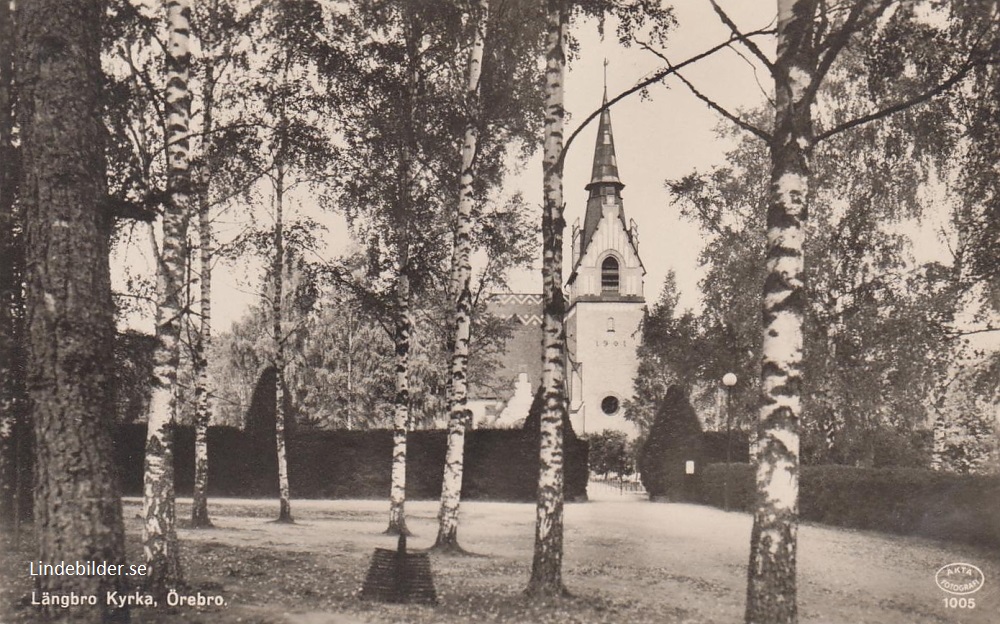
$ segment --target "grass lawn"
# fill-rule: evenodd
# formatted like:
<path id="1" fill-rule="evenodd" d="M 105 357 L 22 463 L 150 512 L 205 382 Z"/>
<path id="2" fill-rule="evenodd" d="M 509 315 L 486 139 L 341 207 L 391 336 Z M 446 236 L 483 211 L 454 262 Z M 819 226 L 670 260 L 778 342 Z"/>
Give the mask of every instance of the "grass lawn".
<path id="1" fill-rule="evenodd" d="M 744 514 L 691 505 L 652 503 L 591 484 L 592 502 L 566 505 L 564 579 L 573 597 L 536 605 L 521 596 L 530 568 L 534 525 L 534 505 L 475 502 L 463 504 L 460 536 L 463 546 L 481 557 L 432 557 L 439 602 L 437 607 L 364 603 L 356 598 L 374 547 L 395 548 L 395 539 L 380 534 L 387 522 L 387 501 L 293 501 L 294 526 L 267 522 L 278 513 L 276 501 L 211 500 L 214 529 L 195 531 L 181 526 L 182 560 L 190 593 L 221 594 L 227 602 L 225 607 L 134 609 L 134 622 L 273 623 L 433 622 L 438 623 L 491 622 L 742 622 L 751 518 Z M 1000 553 L 945 542 L 805 525 L 799 533 L 799 601 L 801 622 L 904 624 L 919 622 L 1000 622 Z M 26 563 L 37 556 L 28 543 L 9 544 L 0 559 L 0 623 L 37 622 L 37 612 L 24 599 L 32 591 Z M 958 560 L 978 565 L 987 577 L 974 609 L 950 609 L 943 600 L 948 596 L 934 585 L 935 570 Z M 407 505 L 411 549 L 429 547 L 435 537 L 437 502 L 412 500 Z M 125 505 L 129 561 L 141 562 L 139 501 L 130 498 Z M 179 502 L 180 518 L 190 515 L 189 500 Z"/>

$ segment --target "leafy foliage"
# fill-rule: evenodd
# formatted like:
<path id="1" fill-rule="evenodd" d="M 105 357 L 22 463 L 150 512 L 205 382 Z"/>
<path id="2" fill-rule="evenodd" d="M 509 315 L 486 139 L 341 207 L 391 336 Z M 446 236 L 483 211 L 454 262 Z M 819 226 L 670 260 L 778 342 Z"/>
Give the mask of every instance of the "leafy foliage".
<path id="1" fill-rule="evenodd" d="M 586 437 L 589 447 L 589 467 L 592 472 L 606 476 L 613 471 L 622 477 L 634 473 L 634 466 L 628 437 L 622 431 L 606 430 L 599 433 L 591 434 Z"/>
<path id="2" fill-rule="evenodd" d="M 642 323 L 642 340 L 637 352 L 639 364 L 634 384 L 634 396 L 625 403 L 626 418 L 638 425 L 641 431 L 648 432 L 654 422 L 659 405 L 671 385 L 678 385 L 690 391 L 703 377 L 705 354 L 701 351 L 706 341 L 702 339 L 696 317 L 689 311 L 677 316 L 678 294 L 675 275 L 672 270 L 667 275 L 660 298 L 651 311 L 647 311 Z"/>
<path id="3" fill-rule="evenodd" d="M 913 257 L 913 243 L 899 228 L 922 209 L 913 180 L 925 179 L 920 161 L 912 162 L 899 155 L 908 143 L 900 128 L 871 125 L 841 136 L 821 146 L 814 156 L 814 207 L 807 235 L 807 287 L 803 461 L 871 464 L 876 461 L 872 436 L 895 433 L 903 439 L 928 420 L 928 401 L 938 389 L 956 351 L 952 323 L 963 302 L 956 271 L 935 261 L 918 264 Z M 763 282 L 763 223 L 765 210 L 767 157 L 763 145 L 745 138 L 729 156 L 730 165 L 668 183 L 686 216 L 696 221 L 710 238 L 700 258 L 708 270 L 702 284 L 705 308 L 697 323 L 696 342 L 703 372 L 696 377 L 705 389 L 713 391 L 726 368 L 737 374 L 740 383 L 733 389 L 731 410 L 740 425 L 751 412 L 757 385 L 756 357 L 761 333 L 758 298 L 746 285 Z M 840 82 L 832 80 L 830 89 L 844 88 Z"/>

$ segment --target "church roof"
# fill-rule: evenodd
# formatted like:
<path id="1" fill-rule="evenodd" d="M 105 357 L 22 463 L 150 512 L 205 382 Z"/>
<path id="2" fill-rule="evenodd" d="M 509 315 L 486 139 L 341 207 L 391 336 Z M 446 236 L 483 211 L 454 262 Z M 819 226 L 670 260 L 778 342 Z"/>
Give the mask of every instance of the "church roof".
<path id="1" fill-rule="evenodd" d="M 628 240 L 638 256 L 638 248 L 625 217 L 623 203 L 621 202 L 620 191 L 625 185 L 620 180 L 618 169 L 611 120 L 610 108 L 605 108 L 601 113 L 596 140 L 592 169 L 591 181 L 584 187 L 589 193 L 581 236 L 580 252 L 568 282 L 573 282 L 577 269 L 584 257 L 603 216 L 603 189 L 613 188 L 619 204 L 618 216 Z M 602 106 L 606 106 L 608 102 L 606 86 L 603 95 Z"/>
<path id="2" fill-rule="evenodd" d="M 592 170 L 591 182 L 585 188 L 589 190 L 597 185 L 610 184 L 616 185 L 620 188 L 624 186 L 619 177 L 613 137 L 610 112 L 610 108 L 605 108 L 601 113 L 596 142 Z M 602 106 L 606 106 L 608 102 L 607 91 L 605 87 Z"/>

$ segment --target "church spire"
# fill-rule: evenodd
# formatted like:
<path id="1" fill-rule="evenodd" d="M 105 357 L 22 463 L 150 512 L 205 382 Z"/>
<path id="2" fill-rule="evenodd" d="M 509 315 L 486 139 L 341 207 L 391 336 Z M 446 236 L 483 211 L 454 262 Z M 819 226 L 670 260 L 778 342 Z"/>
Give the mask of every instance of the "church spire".
<path id="1" fill-rule="evenodd" d="M 610 109 L 606 109 L 601 112 L 595 148 L 591 181 L 586 187 L 588 191 L 602 184 L 614 184 L 620 189 L 624 186 L 619 177 L 614 145 L 610 113 Z M 607 95 L 606 74 L 607 62 L 605 59 L 605 80 L 603 100 L 602 105 L 606 105 L 608 101 Z"/>
<path id="2" fill-rule="evenodd" d="M 637 254 L 638 250 L 625 217 L 621 193 L 624 186 L 619 177 L 609 110 L 605 109 L 601 112 L 594 155 L 591 180 L 585 187 L 588 192 L 588 199 L 582 228 L 574 230 L 573 238 L 575 262 L 574 273 L 582 261 L 605 214 L 612 210 Z M 608 101 L 606 83 L 603 98 L 604 106 Z"/>

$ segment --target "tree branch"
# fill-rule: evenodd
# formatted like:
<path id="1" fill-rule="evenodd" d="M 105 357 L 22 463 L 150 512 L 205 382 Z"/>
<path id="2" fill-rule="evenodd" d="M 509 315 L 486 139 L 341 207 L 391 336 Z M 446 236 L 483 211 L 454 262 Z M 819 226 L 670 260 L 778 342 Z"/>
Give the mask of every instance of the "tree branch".
<path id="1" fill-rule="evenodd" d="M 987 326 L 987 327 L 971 330 L 957 330 L 949 332 L 948 335 L 955 338 L 968 336 L 977 334 L 997 332 L 1000 331 L 998 327 Z"/>
<path id="2" fill-rule="evenodd" d="M 703 52 L 691 57 L 676 65 L 658 71 L 648 78 L 641 81 L 632 87 L 622 92 L 594 111 L 569 135 L 554 166 L 558 168 L 563 166 L 567 152 L 575 139 L 586 126 L 604 111 L 609 109 L 615 104 L 629 96 L 659 81 L 685 67 L 711 55 L 735 42 L 756 36 L 774 34 L 774 29 L 753 31 L 744 35 L 734 36 L 721 43 L 714 46 Z"/>
<path id="3" fill-rule="evenodd" d="M 147 195 L 147 200 L 142 202 L 137 202 L 133 201 L 113 195 L 108 195 L 105 200 L 105 208 L 110 216 L 116 219 L 131 220 L 139 221 L 147 223 L 153 223 L 158 215 L 154 207 L 156 202 L 150 201 Z"/>
<path id="4" fill-rule="evenodd" d="M 710 0 L 712 7 L 721 20 L 730 30 L 733 36 L 741 38 L 738 41 L 754 54 L 768 69 L 773 75 L 774 69 L 774 64 L 753 41 L 744 37 L 736 25 L 715 0 Z"/>
<path id="5" fill-rule="evenodd" d="M 920 94 L 906 100 L 840 124 L 828 130 L 817 135 L 812 143 L 815 145 L 822 141 L 842 132 L 867 123 L 883 118 L 927 101 L 949 90 L 964 79 L 973 68 L 984 63 L 968 62 L 947 80 Z"/>
<path id="6" fill-rule="evenodd" d="M 864 15 L 866 23 L 871 23 L 884 13 L 895 0 L 882 0 L 880 4 L 865 15 L 865 9 L 870 6 L 869 0 L 856 0 L 842 26 L 824 42 L 821 47 L 824 51 L 817 65 L 817 69 L 807 90 L 806 100 L 810 102 L 817 92 L 824 78 L 838 55 L 849 42 L 852 36 L 862 28 L 861 20 Z"/>
<path id="7" fill-rule="evenodd" d="M 706 103 L 709 107 L 728 119 L 741 128 L 751 133 L 760 138 L 769 144 L 772 138 L 770 134 L 735 115 L 702 93 L 678 71 L 675 71 L 674 76 L 686 85 L 691 92 L 699 99 Z M 656 55 L 667 64 L 668 68 L 672 66 L 668 58 L 663 54 L 653 49 L 644 42 L 639 42 L 641 46 Z"/>

